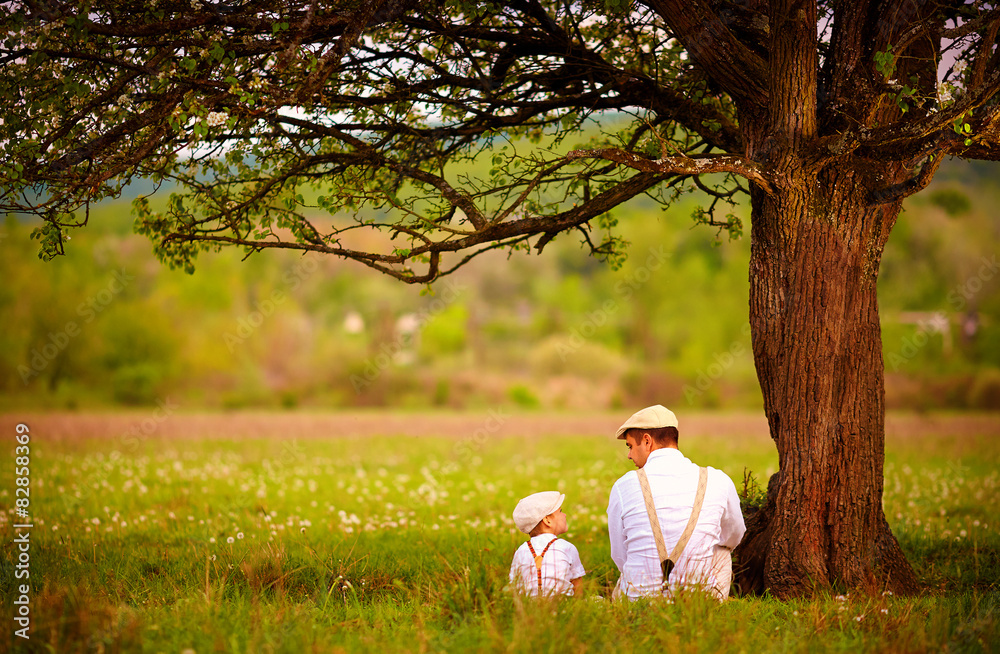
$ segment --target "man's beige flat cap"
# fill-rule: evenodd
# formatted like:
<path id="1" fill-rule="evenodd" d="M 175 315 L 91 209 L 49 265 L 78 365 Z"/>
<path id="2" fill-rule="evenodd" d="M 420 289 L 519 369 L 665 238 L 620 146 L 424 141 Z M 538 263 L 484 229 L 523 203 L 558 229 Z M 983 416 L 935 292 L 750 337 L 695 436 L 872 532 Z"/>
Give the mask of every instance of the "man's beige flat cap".
<path id="1" fill-rule="evenodd" d="M 635 413 L 617 430 L 616 436 L 619 440 L 625 438 L 625 432 L 630 429 L 652 429 L 666 427 L 678 427 L 677 418 L 673 412 L 661 405 L 655 405 L 643 409 Z"/>

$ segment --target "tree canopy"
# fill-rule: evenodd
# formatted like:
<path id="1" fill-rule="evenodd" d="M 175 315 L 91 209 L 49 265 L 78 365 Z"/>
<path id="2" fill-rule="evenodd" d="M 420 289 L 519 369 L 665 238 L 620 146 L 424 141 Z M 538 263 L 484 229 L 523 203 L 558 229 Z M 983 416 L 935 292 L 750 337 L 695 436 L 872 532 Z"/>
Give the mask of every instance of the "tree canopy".
<path id="1" fill-rule="evenodd" d="M 166 0 L 140 3 L 98 2 L 11 2 L 1 7 L 6 35 L 0 47 L 0 97 L 5 106 L 0 135 L 3 210 L 39 214 L 42 256 L 62 253 L 69 228 L 86 224 L 89 204 L 119 194 L 127 182 L 143 177 L 175 189 L 165 208 L 155 210 L 144 197 L 135 203 L 137 230 L 152 237 L 164 262 L 189 268 L 199 247 L 233 244 L 254 250 L 281 246 L 351 258 L 408 282 L 428 282 L 482 251 L 500 247 L 540 249 L 558 233 L 576 229 L 596 254 L 613 258 L 621 252 L 607 211 L 639 194 L 652 194 L 665 204 L 685 187 L 699 186 L 723 203 L 753 185 L 770 194 L 781 186 L 780 153 L 794 147 L 798 158 L 833 162 L 851 156 L 902 164 L 916 171 L 908 182 L 871 190 L 886 201 L 917 190 L 945 154 L 998 160 L 1000 56 L 996 49 L 1000 11 L 987 3 L 941 2 L 760 3 L 654 1 L 512 2 L 506 3 L 393 1 L 324 3 L 299 1 L 221 3 Z M 811 82 L 815 92 L 804 107 L 783 106 L 782 86 Z M 383 251 L 369 251 L 353 237 L 365 229 L 379 230 L 393 239 Z M 494 167 L 484 176 L 469 175 L 469 164 L 487 150 Z M 807 139 L 791 145 L 780 121 L 797 121 Z M 702 221 L 738 229 L 736 221 L 705 211 Z M 754 134 L 746 128 L 753 113 L 767 116 Z M 546 146 L 531 150 L 513 140 L 526 136 Z M 592 142 L 569 151 L 570 138 L 583 135 Z"/>

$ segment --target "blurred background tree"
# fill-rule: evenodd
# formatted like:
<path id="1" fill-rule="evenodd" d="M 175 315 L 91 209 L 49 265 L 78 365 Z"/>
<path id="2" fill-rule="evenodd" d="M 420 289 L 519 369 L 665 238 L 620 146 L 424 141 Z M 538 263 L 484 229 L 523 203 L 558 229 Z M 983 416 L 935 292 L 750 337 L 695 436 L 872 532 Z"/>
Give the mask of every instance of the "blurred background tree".
<path id="1" fill-rule="evenodd" d="M 156 265 L 148 240 L 131 233 L 128 198 L 95 206 L 91 228 L 78 234 L 68 254 L 43 266 L 26 242 L 35 222 L 9 217 L 0 230 L 0 310 L 6 328 L 0 333 L 3 407 L 89 408 L 151 403 L 167 395 L 189 408 L 280 407 L 328 408 L 360 406 L 477 408 L 499 406 L 552 409 L 604 409 L 667 401 L 694 408 L 757 409 L 761 401 L 747 334 L 747 242 L 716 238 L 711 232 L 683 226 L 692 207 L 706 199 L 692 195 L 666 215 L 650 202 L 636 202 L 618 214 L 629 257 L 618 271 L 598 262 L 571 240 L 553 242 L 551 257 L 494 255 L 474 264 L 428 295 L 352 265 L 288 253 L 248 259 L 230 252 L 204 254 L 196 277 Z M 1000 409 L 1000 271 L 990 267 L 1000 249 L 996 163 L 946 161 L 928 193 L 909 199 L 884 256 L 880 287 L 888 406 L 892 409 Z M 32 357 L 72 321 L 81 332 L 41 371 L 32 370 Z M 98 297 L 122 270 L 134 279 L 103 309 Z M 906 317 L 940 312 L 948 322 L 944 335 Z M 349 380 L 370 365 L 378 373 L 358 390 Z M 378 367 L 379 347 L 400 345 L 388 365 Z M 277 291 L 287 297 L 266 314 L 261 303 Z M 650 264 L 670 266 L 670 276 L 645 276 Z M 89 323 L 88 297 L 101 309 Z M 27 382 L 17 368 L 29 369 Z"/>

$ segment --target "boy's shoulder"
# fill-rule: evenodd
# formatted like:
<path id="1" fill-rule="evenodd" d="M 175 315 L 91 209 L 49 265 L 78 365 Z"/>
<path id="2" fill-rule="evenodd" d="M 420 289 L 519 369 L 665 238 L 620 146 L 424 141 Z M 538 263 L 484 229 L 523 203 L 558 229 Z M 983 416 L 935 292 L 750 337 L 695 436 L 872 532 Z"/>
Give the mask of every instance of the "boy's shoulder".
<path id="1" fill-rule="evenodd" d="M 534 544 L 535 549 L 539 552 L 547 546 L 551 549 L 561 549 L 570 548 L 574 550 L 577 548 L 563 534 L 548 541 L 544 541 Z M 522 542 L 518 549 L 519 550 L 529 550 L 529 543 L 532 543 L 532 539 Z M 548 545 L 550 541 L 552 545 Z"/>
<path id="2" fill-rule="evenodd" d="M 577 547 L 563 536 L 559 536 L 557 540 L 551 547 L 561 549 L 566 551 L 570 551 L 577 552 Z"/>

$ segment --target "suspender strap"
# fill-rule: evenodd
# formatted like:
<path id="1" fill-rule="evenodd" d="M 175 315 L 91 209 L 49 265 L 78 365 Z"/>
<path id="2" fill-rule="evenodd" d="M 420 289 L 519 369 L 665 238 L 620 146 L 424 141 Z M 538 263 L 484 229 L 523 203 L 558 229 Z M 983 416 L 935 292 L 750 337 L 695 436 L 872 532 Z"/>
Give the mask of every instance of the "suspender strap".
<path id="1" fill-rule="evenodd" d="M 559 537 L 555 537 L 545 546 L 540 554 L 536 554 L 530 540 L 527 542 L 529 550 L 534 558 L 534 562 L 536 567 L 539 595 L 542 595 L 542 567 L 543 557 L 549 548 Z"/>
<path id="2" fill-rule="evenodd" d="M 646 472 L 642 467 L 637 472 L 639 481 L 657 548 L 663 574 L 663 582 L 666 583 L 670 573 L 684 549 L 694 531 L 702 507 L 707 485 L 707 470 L 704 466 L 699 469 L 699 479 L 694 503 L 690 517 L 684 531 L 669 556 L 667 554 L 663 534 L 660 526 Z"/>

